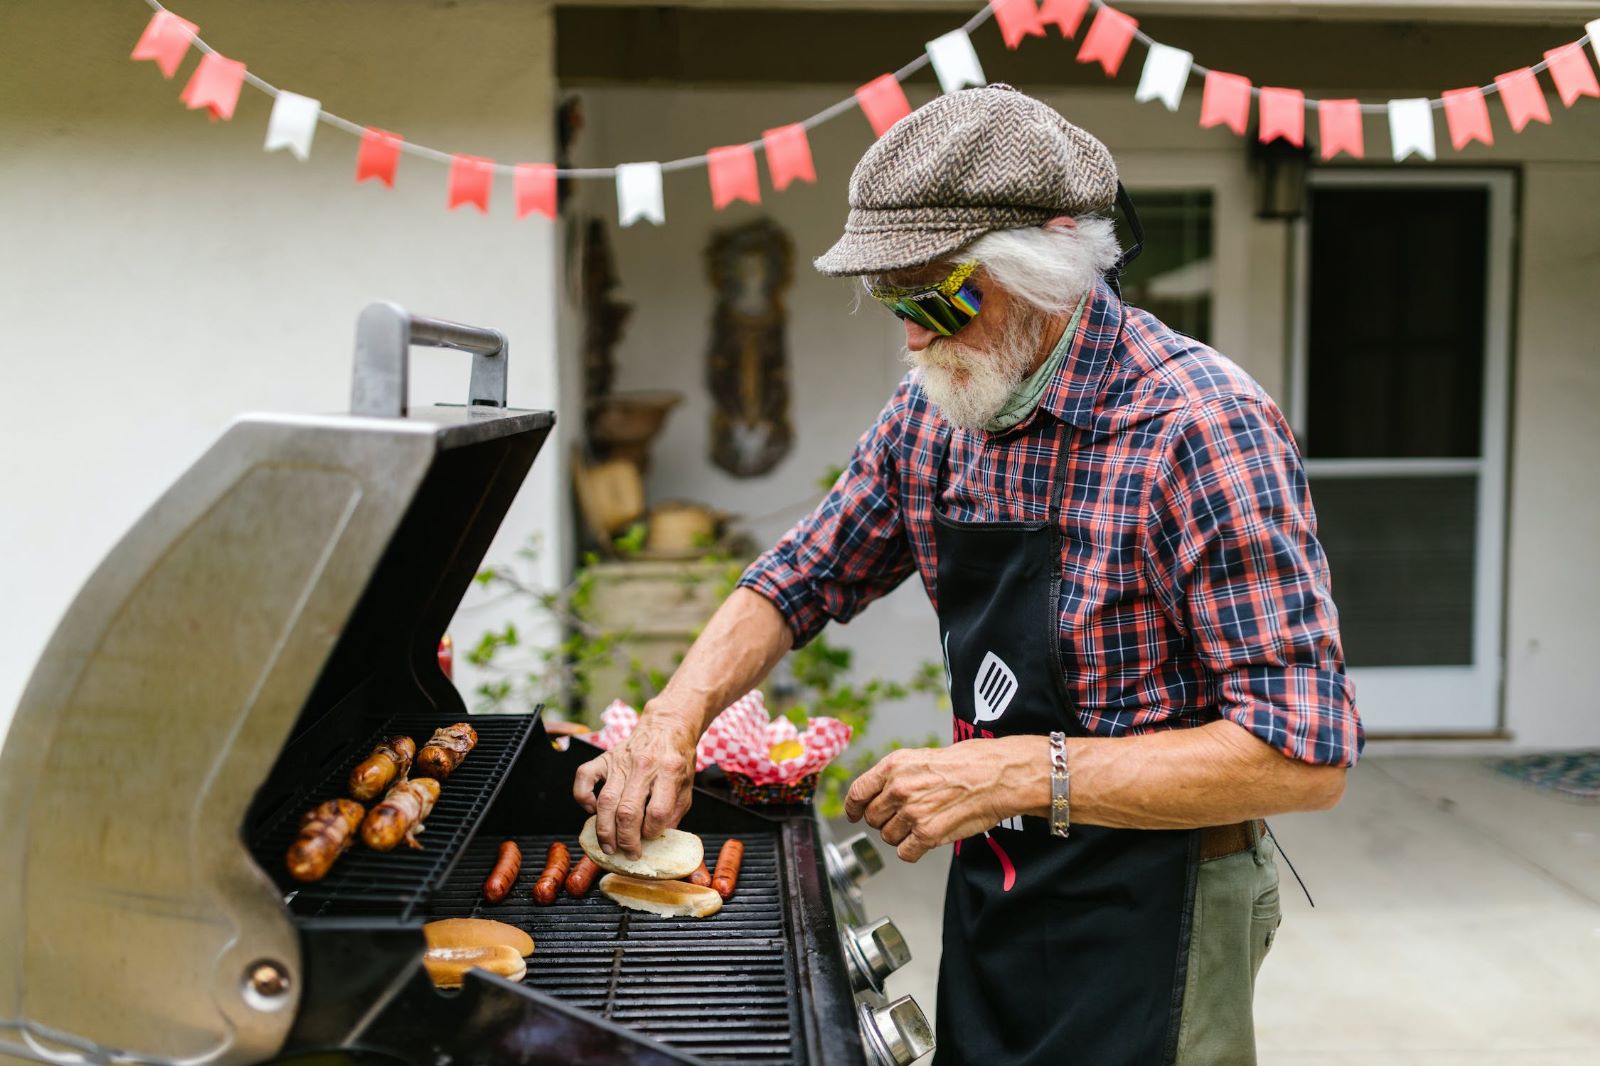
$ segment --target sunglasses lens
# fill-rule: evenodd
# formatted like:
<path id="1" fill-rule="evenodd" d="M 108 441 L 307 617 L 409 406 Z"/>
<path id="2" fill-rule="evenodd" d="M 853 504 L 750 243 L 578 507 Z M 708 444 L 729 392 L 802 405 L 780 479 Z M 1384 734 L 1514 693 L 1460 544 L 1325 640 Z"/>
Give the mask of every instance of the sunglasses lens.
<path id="1" fill-rule="evenodd" d="M 969 281 L 960 285 L 952 295 L 946 295 L 941 286 L 916 292 L 891 294 L 868 291 L 881 303 L 899 318 L 917 323 L 927 329 L 945 336 L 952 335 L 975 317 L 981 307 L 981 295 L 975 285 Z"/>

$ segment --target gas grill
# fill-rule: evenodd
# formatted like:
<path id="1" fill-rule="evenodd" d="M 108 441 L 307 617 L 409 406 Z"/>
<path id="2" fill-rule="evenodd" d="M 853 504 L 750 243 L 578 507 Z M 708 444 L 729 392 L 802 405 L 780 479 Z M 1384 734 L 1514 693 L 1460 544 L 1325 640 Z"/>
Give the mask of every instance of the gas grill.
<path id="1" fill-rule="evenodd" d="M 351 416 L 244 415 L 137 523 L 101 564 L 67 612 L 29 682 L 0 758 L 0 1057 L 66 1063 L 257 1063 L 333 1051 L 345 1061 L 444 1063 L 731 1063 L 870 1066 L 910 1062 L 932 1048 L 927 1023 L 910 999 L 889 1000 L 882 981 L 910 955 L 890 922 L 865 923 L 855 885 L 877 858 L 866 839 L 827 843 L 809 808 L 745 809 L 707 778 L 681 827 L 701 835 L 710 856 L 733 835 L 746 845 L 737 891 L 715 917 L 670 919 L 621 909 L 598 892 L 537 907 L 528 892 L 552 840 L 575 844 L 585 814 L 570 798 L 576 768 L 597 752 L 578 740 L 558 751 L 538 714 L 472 716 L 438 666 L 434 650 L 555 419 L 552 413 L 505 408 L 506 340 L 497 332 L 412 316 L 383 303 L 366 309 L 358 326 Z M 423 744 L 436 728 L 470 719 L 480 740 L 443 787 L 417 849 L 350 850 L 321 881 L 303 885 L 288 877 L 283 858 L 304 811 L 343 793 L 350 770 L 384 737 L 400 732 Z M 421 967 L 423 921 L 468 916 L 496 918 L 528 930 L 537 946 L 520 983 L 472 970 L 459 991 L 436 991 Z M 407 411 L 407 367 L 412 344 L 464 350 L 474 358 L 468 404 Z M 501 840 L 519 842 L 525 863 L 515 891 L 495 906 L 480 894 Z"/>

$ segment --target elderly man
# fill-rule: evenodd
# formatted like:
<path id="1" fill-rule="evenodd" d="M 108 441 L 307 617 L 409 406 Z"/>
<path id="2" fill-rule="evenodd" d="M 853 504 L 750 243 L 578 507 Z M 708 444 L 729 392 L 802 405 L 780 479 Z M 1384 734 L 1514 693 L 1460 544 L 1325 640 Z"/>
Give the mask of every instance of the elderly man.
<path id="1" fill-rule="evenodd" d="M 1123 302 L 1112 284 L 1120 253 L 1108 214 L 1120 188 L 1108 149 L 1046 106 L 1004 85 L 944 95 L 897 123 L 865 154 L 852 176 L 845 236 L 815 263 L 824 274 L 860 277 L 866 296 L 903 319 L 909 371 L 824 502 L 747 571 L 629 740 L 581 769 L 574 795 L 597 815 L 601 844 L 629 852 L 681 818 L 688 806 L 696 740 L 711 717 L 831 620 L 846 621 L 915 571 L 936 607 L 958 742 L 941 749 L 896 751 L 859 778 L 847 794 L 848 817 L 867 820 L 906 862 L 952 844 L 939 981 L 938 1063 L 1249 1064 L 1255 1057 L 1251 1006 L 1255 976 L 1280 920 L 1277 868 L 1260 819 L 1279 812 L 1331 808 L 1363 744 L 1303 470 L 1285 419 L 1257 383 L 1221 355 Z"/>

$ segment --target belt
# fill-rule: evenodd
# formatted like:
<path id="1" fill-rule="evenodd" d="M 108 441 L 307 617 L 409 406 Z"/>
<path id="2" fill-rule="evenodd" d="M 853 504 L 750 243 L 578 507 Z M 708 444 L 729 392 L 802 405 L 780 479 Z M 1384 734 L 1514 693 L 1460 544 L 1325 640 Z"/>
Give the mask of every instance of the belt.
<path id="1" fill-rule="evenodd" d="M 1265 823 L 1259 819 L 1222 826 L 1204 827 L 1200 829 L 1199 858 L 1203 861 L 1232 855 L 1249 849 L 1264 835 Z"/>

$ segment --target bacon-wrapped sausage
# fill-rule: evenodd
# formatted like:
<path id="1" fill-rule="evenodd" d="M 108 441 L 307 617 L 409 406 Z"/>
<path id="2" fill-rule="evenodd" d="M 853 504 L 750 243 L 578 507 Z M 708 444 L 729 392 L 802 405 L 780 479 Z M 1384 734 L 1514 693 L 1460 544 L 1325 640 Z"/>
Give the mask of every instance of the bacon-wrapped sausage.
<path id="1" fill-rule="evenodd" d="M 584 897 L 593 884 L 600 870 L 599 866 L 585 854 L 579 859 L 565 879 L 565 888 L 569 896 L 576 898 Z"/>
<path id="2" fill-rule="evenodd" d="M 362 804 L 342 798 L 327 801 L 303 815 L 299 835 L 288 849 L 286 859 L 288 871 L 297 881 L 310 882 L 319 880 L 327 874 L 338 857 L 353 844 L 358 829 L 366 812 Z"/>
<path id="3" fill-rule="evenodd" d="M 432 809 L 440 794 L 439 782 L 426 778 L 415 778 L 400 782 L 391 789 L 382 802 L 372 809 L 361 826 L 361 839 L 366 846 L 376 851 L 390 851 L 403 841 L 413 848 L 422 848 L 415 838 L 422 830 L 424 821 Z"/>
<path id="4" fill-rule="evenodd" d="M 404 779 L 409 772 L 417 750 L 414 742 L 409 736 L 397 735 L 387 738 L 374 749 L 371 754 L 352 771 L 348 784 L 349 795 L 364 804 L 382 795 L 397 779 Z"/>
<path id="5" fill-rule="evenodd" d="M 457 723 L 437 730 L 416 756 L 414 772 L 423 777 L 443 780 L 459 766 L 461 762 L 477 743 L 477 733 L 471 725 L 466 723 Z"/>
<path id="6" fill-rule="evenodd" d="M 720 850 L 711 885 L 725 901 L 733 895 L 737 881 L 744 848 L 741 841 L 735 838 L 726 841 Z"/>
<path id="7" fill-rule="evenodd" d="M 566 846 L 559 841 L 551 844 L 548 850 L 545 867 L 533 889 L 533 899 L 541 905 L 548 905 L 554 902 L 558 892 L 569 871 L 570 865 L 570 855 Z"/>
<path id="8" fill-rule="evenodd" d="M 483 895 L 490 903 L 499 903 L 508 895 L 514 886 L 521 867 L 522 855 L 519 847 L 514 841 L 508 840 L 501 844 L 497 860 L 483 887 Z"/>

